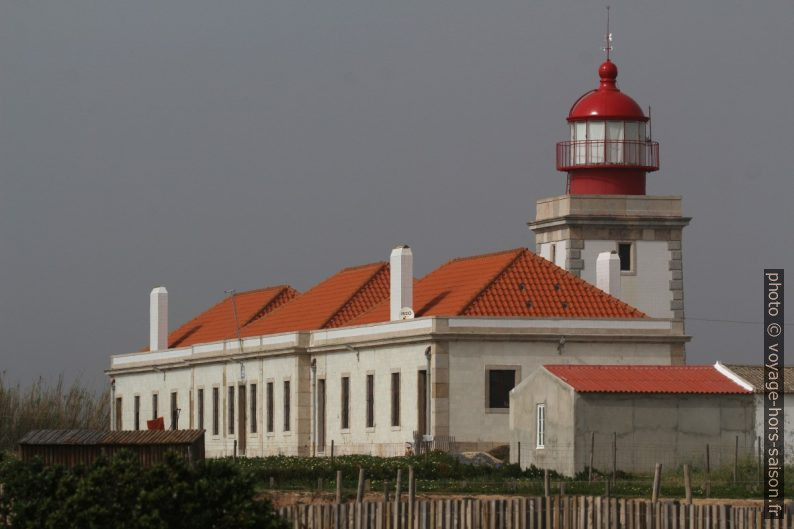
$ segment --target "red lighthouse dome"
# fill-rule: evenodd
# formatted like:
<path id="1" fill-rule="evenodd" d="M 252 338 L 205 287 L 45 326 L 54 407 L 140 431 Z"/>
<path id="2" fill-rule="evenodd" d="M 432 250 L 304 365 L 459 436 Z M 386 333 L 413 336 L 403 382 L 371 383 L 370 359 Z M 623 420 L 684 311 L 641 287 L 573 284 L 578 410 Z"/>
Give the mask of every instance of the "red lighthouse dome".
<path id="1" fill-rule="evenodd" d="M 570 128 L 570 140 L 557 143 L 557 169 L 568 173 L 568 194 L 640 195 L 645 194 L 646 172 L 658 170 L 658 143 L 650 141 L 646 133 L 646 125 L 649 119 L 633 99 L 619 90 L 616 83 L 618 70 L 616 65 L 608 59 L 599 68 L 600 83 L 598 88 L 585 93 L 572 106 L 567 118 Z"/>

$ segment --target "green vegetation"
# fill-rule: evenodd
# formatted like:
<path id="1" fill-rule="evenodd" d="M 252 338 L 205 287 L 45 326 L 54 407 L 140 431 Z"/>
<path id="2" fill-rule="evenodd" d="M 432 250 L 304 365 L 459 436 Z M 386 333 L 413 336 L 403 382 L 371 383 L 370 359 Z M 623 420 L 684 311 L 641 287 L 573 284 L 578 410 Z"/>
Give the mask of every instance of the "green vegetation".
<path id="1" fill-rule="evenodd" d="M 259 458 L 242 458 L 235 460 L 241 466 L 251 471 L 263 481 L 272 477 L 280 482 L 315 482 L 319 478 L 326 480 L 336 480 L 336 470 L 341 470 L 345 478 L 356 479 L 359 467 L 364 468 L 367 478 L 377 480 L 394 479 L 398 469 L 402 469 L 406 481 L 408 467 L 413 465 L 417 479 L 437 480 L 442 479 L 454 479 L 489 478 L 493 480 L 508 478 L 542 478 L 544 472 L 534 467 L 523 471 L 516 465 L 503 465 L 498 467 L 465 465 L 445 452 L 434 452 L 427 455 L 393 457 L 389 458 L 361 455 L 336 456 L 333 460 L 326 458 L 279 456 Z"/>
<path id="2" fill-rule="evenodd" d="M 141 467 L 133 453 L 123 452 L 110 460 L 100 460 L 90 466 L 69 469 L 59 466 L 46 467 L 38 461 L 25 462 L 10 458 L 0 461 L 0 483 L 4 484 L 3 494 L 0 498 L 0 527 L 17 528 L 106 528 L 135 529 L 196 527 L 286 529 L 287 525 L 276 513 L 269 502 L 256 499 L 254 476 L 229 461 L 203 461 L 192 466 L 170 453 L 164 463 L 147 468 Z"/>
<path id="3" fill-rule="evenodd" d="M 41 379 L 25 389 L 18 384 L 9 384 L 2 373 L 0 373 L 0 452 L 15 449 L 18 441 L 28 431 L 36 429 L 79 429 L 106 430 L 109 425 L 109 400 L 107 392 L 98 393 L 89 389 L 78 380 L 67 387 L 61 376 L 55 384 L 49 384 Z"/>
<path id="4" fill-rule="evenodd" d="M 397 469 L 403 469 L 402 488 L 407 491 L 407 468 L 414 466 L 418 493 L 452 493 L 540 495 L 544 493 L 543 470 L 533 467 L 522 471 L 517 465 L 503 465 L 499 468 L 467 465 L 442 452 L 436 452 L 426 456 L 410 456 L 387 458 L 368 456 L 337 456 L 333 461 L 329 458 L 291 457 L 240 458 L 233 461 L 257 477 L 259 489 L 265 490 L 270 487 L 270 477 L 274 480 L 275 490 L 316 491 L 320 485 L 323 491 L 329 493 L 335 490 L 336 471 L 341 469 L 343 477 L 343 493 L 346 498 L 354 497 L 359 466 L 364 469 L 366 479 L 370 480 L 370 491 L 381 492 L 386 488 L 394 492 Z M 608 486 L 610 495 L 621 497 L 650 497 L 653 475 L 618 473 L 614 482 L 606 484 L 610 476 L 595 470 L 591 483 L 586 470 L 573 478 L 565 478 L 550 472 L 551 492 L 556 495 L 563 486 L 565 494 L 604 495 Z M 763 494 L 756 463 L 750 459 L 740 462 L 737 483 L 733 481 L 732 466 L 716 468 L 710 472 L 708 492 L 706 488 L 706 475 L 703 469 L 693 468 L 691 476 L 694 497 L 745 498 L 760 498 Z M 663 468 L 661 492 L 662 497 L 684 497 L 683 471 L 681 467 L 672 469 Z M 786 495 L 794 494 L 794 467 L 786 469 Z"/>

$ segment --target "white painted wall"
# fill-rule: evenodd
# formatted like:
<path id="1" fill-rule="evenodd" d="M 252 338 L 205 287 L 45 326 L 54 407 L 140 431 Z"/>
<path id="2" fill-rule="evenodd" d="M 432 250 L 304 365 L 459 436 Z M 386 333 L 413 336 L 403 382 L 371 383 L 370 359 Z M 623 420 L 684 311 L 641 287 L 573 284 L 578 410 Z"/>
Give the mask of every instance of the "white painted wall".
<path id="1" fill-rule="evenodd" d="M 553 262 L 558 266 L 564 269 L 568 250 L 568 240 L 563 240 L 550 243 L 542 243 L 538 245 L 539 256 L 551 261 L 552 246 L 555 245 L 554 256 L 555 258 Z"/>
<path id="2" fill-rule="evenodd" d="M 284 345 L 284 337 L 265 337 L 249 346 L 246 340 L 245 381 L 247 393 L 252 383 L 257 384 L 257 432 L 251 432 L 250 405 L 246 407 L 246 455 L 311 453 L 313 440 L 311 362 L 315 358 L 317 376 L 326 380 L 326 452 L 334 440 L 336 453 L 368 453 L 390 455 L 405 453 L 406 443 L 413 442 L 413 430 L 419 430 L 418 371 L 426 369 L 425 349 L 432 344 L 442 352 L 434 357 L 439 395 L 433 402 L 433 431 L 453 436 L 457 441 L 479 449 L 509 442 L 508 410 L 486 410 L 486 368 L 515 367 L 520 371 L 518 381 L 544 363 L 614 363 L 671 364 L 673 344 L 664 341 L 670 335 L 669 322 L 649 320 L 616 320 L 497 318 L 422 318 L 401 322 L 313 332 L 302 337 L 289 335 L 291 345 Z M 133 395 L 141 395 L 141 429 L 151 417 L 151 394 L 158 392 L 160 413 L 169 427 L 170 392 L 177 391 L 181 413 L 179 428 L 198 428 L 197 389 L 203 388 L 207 457 L 231 456 L 241 433 L 236 420 L 234 434 L 228 431 L 228 386 L 234 386 L 237 402 L 241 374 L 236 341 L 192 347 L 177 357 L 152 357 L 153 353 L 135 353 L 113 357 L 116 396 L 122 398 L 122 429 L 133 429 Z M 351 376 L 351 426 L 346 432 L 341 430 L 341 376 Z M 400 426 L 391 427 L 391 373 L 395 370 L 401 372 Z M 366 429 L 366 373 L 375 373 L 375 427 Z M 266 432 L 266 390 L 268 381 L 274 382 L 274 432 Z M 291 430 L 283 429 L 283 381 L 291 381 Z M 219 433 L 212 435 L 212 387 L 219 387 Z M 560 349 L 559 340 L 563 334 L 567 339 Z M 660 336 L 658 343 L 647 337 Z"/>
<path id="3" fill-rule="evenodd" d="M 670 308 L 672 297 L 669 281 L 673 278 L 669 268 L 670 254 L 666 241 L 634 241 L 635 270 L 631 273 L 621 272 L 621 292 L 620 299 L 655 318 L 672 318 L 673 314 Z M 597 278 L 596 262 L 599 253 L 617 250 L 616 241 L 596 240 L 586 240 L 581 254 L 584 264 L 581 277 L 595 286 Z"/>
<path id="4" fill-rule="evenodd" d="M 240 363 L 235 361 L 199 365 L 182 369 L 116 375 L 115 398 L 122 397 L 122 430 L 134 429 L 134 395 L 141 396 L 141 412 L 140 429 L 146 429 L 146 420 L 152 419 L 152 395 L 158 393 L 158 412 L 164 419 L 166 428 L 170 428 L 170 394 L 176 390 L 180 412 L 179 429 L 199 428 L 198 388 L 204 389 L 204 410 L 205 450 L 208 458 L 234 455 L 234 441 L 239 439 L 239 385 L 244 384 L 246 388 L 246 434 L 247 446 L 246 455 L 253 456 L 272 454 L 296 454 L 300 444 L 307 445 L 308 425 L 304 424 L 304 439 L 299 440 L 298 407 L 298 364 L 296 356 L 276 356 L 257 359 L 244 360 L 246 380 L 241 379 Z M 274 384 L 274 432 L 266 432 L 266 384 L 271 380 Z M 290 431 L 284 431 L 283 383 L 290 379 L 291 403 Z M 250 384 L 257 384 L 257 432 L 251 432 Z M 228 400 L 228 386 L 235 387 L 235 412 L 234 433 L 229 433 Z M 213 386 L 219 389 L 218 434 L 213 436 Z"/>
<path id="5" fill-rule="evenodd" d="M 418 371 L 427 369 L 424 353 L 427 344 L 407 344 L 374 348 L 370 347 L 360 348 L 358 353 L 347 350 L 314 356 L 317 360 L 317 377 L 326 379 L 326 435 L 327 443 L 326 450 L 330 450 L 330 441 L 334 440 L 336 454 L 356 453 L 369 453 L 377 455 L 404 455 L 407 443 L 413 442 L 413 431 L 418 429 L 418 390 L 417 379 Z M 391 376 L 393 372 L 400 372 L 400 426 L 391 426 Z M 350 428 L 346 430 L 341 429 L 342 408 L 341 381 L 342 376 L 350 376 Z M 366 428 L 366 375 L 374 373 L 374 428 Z"/>

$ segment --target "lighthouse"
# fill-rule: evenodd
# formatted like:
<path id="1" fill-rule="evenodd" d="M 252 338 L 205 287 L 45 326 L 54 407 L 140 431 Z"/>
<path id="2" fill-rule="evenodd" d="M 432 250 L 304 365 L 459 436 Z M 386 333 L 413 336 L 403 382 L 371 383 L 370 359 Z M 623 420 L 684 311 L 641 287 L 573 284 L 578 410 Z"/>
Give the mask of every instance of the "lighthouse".
<path id="1" fill-rule="evenodd" d="M 648 175 L 659 170 L 659 144 L 650 137 L 650 119 L 637 102 L 618 88 L 618 68 L 609 55 L 611 36 L 608 32 L 606 60 L 598 68 L 598 86 L 578 98 L 571 107 L 567 117 L 569 138 L 556 144 L 556 164 L 558 171 L 565 173 L 564 194 L 538 200 L 535 219 L 527 223 L 535 235 L 537 253 L 587 281 L 599 286 L 599 255 L 602 266 L 615 266 L 609 287 L 610 293 L 641 310 L 651 317 L 669 319 L 683 335 L 684 329 L 684 309 L 682 231 L 691 219 L 682 215 L 682 200 L 680 196 L 648 195 L 646 183 Z M 683 346 L 679 352 L 683 361 Z"/>

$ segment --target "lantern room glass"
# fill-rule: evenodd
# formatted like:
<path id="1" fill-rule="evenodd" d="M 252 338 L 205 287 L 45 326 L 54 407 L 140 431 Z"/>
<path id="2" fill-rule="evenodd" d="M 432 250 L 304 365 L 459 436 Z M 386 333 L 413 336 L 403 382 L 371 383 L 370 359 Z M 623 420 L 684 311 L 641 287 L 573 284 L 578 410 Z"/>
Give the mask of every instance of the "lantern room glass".
<path id="1" fill-rule="evenodd" d="M 645 144 L 647 140 L 645 123 L 640 121 L 629 121 L 611 120 L 607 121 L 594 120 L 590 121 L 578 121 L 570 124 L 570 136 L 574 146 L 572 160 L 574 165 L 606 164 L 611 165 L 643 165 L 646 160 Z"/>

